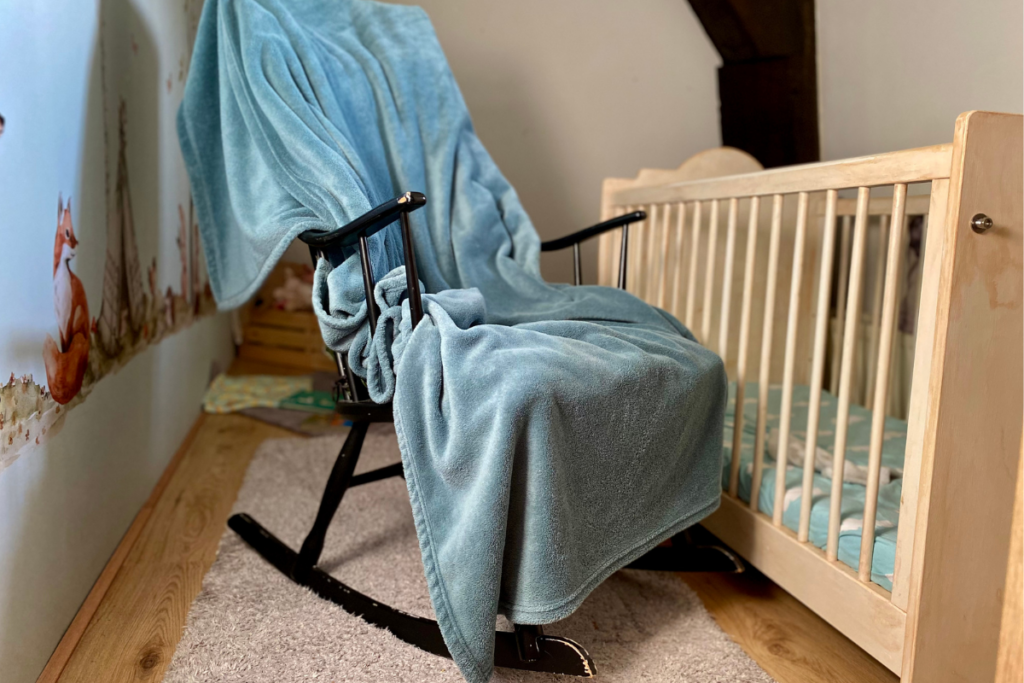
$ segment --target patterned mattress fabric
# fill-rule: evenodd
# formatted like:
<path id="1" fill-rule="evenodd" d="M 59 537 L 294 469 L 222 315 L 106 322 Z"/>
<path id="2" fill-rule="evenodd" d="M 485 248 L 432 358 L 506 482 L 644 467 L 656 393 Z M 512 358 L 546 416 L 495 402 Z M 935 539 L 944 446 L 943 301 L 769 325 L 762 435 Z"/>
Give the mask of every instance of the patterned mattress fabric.
<path id="1" fill-rule="evenodd" d="M 872 562 L 872 581 L 891 591 L 894 567 L 904 454 L 906 445 L 907 422 L 896 418 L 886 417 L 881 464 L 892 473 L 892 480 L 880 484 L 875 531 L 875 541 Z M 841 561 L 853 568 L 858 567 L 866 488 L 862 483 L 856 483 L 857 473 L 867 467 L 872 412 L 861 406 L 851 404 L 846 458 L 853 466 L 847 468 L 843 488 L 838 556 Z M 769 447 L 769 434 L 780 427 L 781 385 L 770 385 L 769 392 L 766 443 L 762 481 L 758 497 L 758 510 L 770 516 L 774 508 L 776 468 L 777 432 Z M 751 496 L 758 389 L 758 383 L 747 383 L 745 391 L 738 496 L 749 503 Z M 818 466 L 813 479 L 811 518 L 809 541 L 823 549 L 827 541 L 831 486 L 831 472 Z M 795 532 L 798 528 L 802 493 L 803 467 L 790 463 L 786 470 L 783 524 Z M 834 451 L 838 399 L 827 391 L 822 391 L 820 424 L 818 434 L 819 464 L 826 452 L 830 459 Z M 791 426 L 791 442 L 805 442 L 810 391 L 808 386 L 794 386 Z M 734 423 L 736 386 L 734 381 L 730 386 L 723 441 L 723 489 L 728 488 Z"/>

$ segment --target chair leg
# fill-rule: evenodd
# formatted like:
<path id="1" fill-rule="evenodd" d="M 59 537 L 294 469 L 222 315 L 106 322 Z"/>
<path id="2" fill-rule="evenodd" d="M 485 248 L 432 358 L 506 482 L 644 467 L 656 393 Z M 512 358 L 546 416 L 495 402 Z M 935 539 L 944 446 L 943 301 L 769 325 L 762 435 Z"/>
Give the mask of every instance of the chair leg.
<path id="1" fill-rule="evenodd" d="M 313 526 L 303 543 L 291 573 L 292 578 L 298 580 L 298 573 L 307 572 L 316 565 L 322 552 L 328 528 L 352 479 L 352 475 L 358 460 L 365 437 L 369 426 L 369 422 L 354 422 L 330 474 Z"/>
<path id="2" fill-rule="evenodd" d="M 515 624 L 514 629 L 519 657 L 525 661 L 534 661 L 540 658 L 541 652 L 541 639 L 544 635 L 541 625 L 523 625 Z"/>

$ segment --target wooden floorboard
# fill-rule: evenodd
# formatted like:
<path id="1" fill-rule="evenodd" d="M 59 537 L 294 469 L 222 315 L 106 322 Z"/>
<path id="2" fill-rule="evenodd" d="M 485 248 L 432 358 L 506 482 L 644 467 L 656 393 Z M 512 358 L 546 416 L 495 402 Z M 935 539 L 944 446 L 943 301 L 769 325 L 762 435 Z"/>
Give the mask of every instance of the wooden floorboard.
<path id="1" fill-rule="evenodd" d="M 151 514 L 196 436 L 203 423 L 204 415 L 200 415 L 161 476 L 146 502 L 141 508 L 78 611 L 39 677 L 36 683 L 55 683 L 63 672 L 85 631 L 102 602 L 131 549 L 148 523 Z"/>
<path id="2" fill-rule="evenodd" d="M 265 438 L 294 437 L 293 433 L 239 415 L 206 415 L 152 508 L 148 519 L 130 547 L 121 550 L 123 559 L 58 680 L 62 683 L 161 681 L 183 631 L 189 607 L 201 588 L 202 578 L 214 560 L 220 537 L 253 453 Z M 700 597 L 720 626 L 757 662 L 780 683 L 892 683 L 897 677 L 760 573 L 750 572 L 740 575 L 706 574 L 681 575 Z M 297 374 L 294 370 L 250 362 L 236 362 L 230 373 Z"/>
<path id="3" fill-rule="evenodd" d="M 206 415 L 152 509 L 147 522 L 133 542 L 58 679 L 62 683 L 160 681 L 181 636 L 190 604 L 201 588 L 202 579 L 215 558 L 218 543 L 252 455 L 261 442 L 268 438 L 295 437 L 294 433 L 240 415 Z M 265 374 L 298 374 L 293 370 L 262 366 L 257 370 Z M 233 365 L 232 374 L 258 371 L 245 363 Z"/>
<path id="4" fill-rule="evenodd" d="M 793 597 L 755 569 L 739 574 L 715 574 L 697 573 L 680 575 L 699 596 L 720 627 L 753 659 L 780 683 L 896 683 L 898 677 Z"/>

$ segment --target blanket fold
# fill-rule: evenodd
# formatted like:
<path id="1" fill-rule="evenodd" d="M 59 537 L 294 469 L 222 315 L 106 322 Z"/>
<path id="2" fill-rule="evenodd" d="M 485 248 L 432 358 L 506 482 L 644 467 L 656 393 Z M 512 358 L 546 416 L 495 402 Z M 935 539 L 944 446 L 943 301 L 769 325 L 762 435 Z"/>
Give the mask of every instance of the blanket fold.
<path id="1" fill-rule="evenodd" d="M 722 427 L 727 391 L 723 364 L 671 316 L 620 290 L 547 284 L 539 274 L 539 239 L 518 198 L 482 146 L 428 19 L 421 9 L 356 0 L 206 0 L 178 124 L 182 149 L 190 175 L 213 290 L 222 308 L 237 306 L 253 294 L 289 242 L 304 229 L 334 230 L 404 190 L 423 191 L 429 204 L 411 216 L 426 315 L 414 330 L 408 312 L 400 230 L 393 224 L 369 239 L 380 316 L 376 335 L 370 336 L 358 259 L 348 250 L 334 250 L 316 268 L 313 304 L 327 345 L 343 353 L 377 402 L 391 401 L 430 594 L 446 644 L 467 680 L 480 683 L 492 674 L 495 618 L 501 612 L 517 623 L 547 624 L 570 614 L 603 579 L 665 539 L 713 512 L 719 501 Z"/>

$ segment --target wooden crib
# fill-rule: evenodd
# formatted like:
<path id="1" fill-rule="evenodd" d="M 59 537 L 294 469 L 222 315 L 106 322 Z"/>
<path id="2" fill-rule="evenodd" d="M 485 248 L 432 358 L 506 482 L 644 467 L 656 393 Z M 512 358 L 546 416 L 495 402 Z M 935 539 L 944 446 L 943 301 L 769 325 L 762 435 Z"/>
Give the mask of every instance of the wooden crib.
<path id="1" fill-rule="evenodd" d="M 957 118 L 952 143 L 847 160 L 765 170 L 745 153 L 726 148 L 700 153 L 675 170 L 642 170 L 635 179 L 605 179 L 602 197 L 603 220 L 639 208 L 649 213 L 645 223 L 600 237 L 598 282 L 613 286 L 619 281 L 619 250 L 627 246 L 627 289 L 674 314 L 724 359 L 736 393 L 735 423 L 722 505 L 704 526 L 907 682 L 993 681 L 1024 408 L 1022 289 L 1022 116 L 970 111 Z M 794 385 L 830 390 L 838 397 L 832 472 L 844 472 L 851 403 L 889 407 L 890 388 L 901 383 L 892 373 L 899 308 L 913 327 L 907 371 L 906 441 L 891 591 L 870 580 L 886 409 L 872 411 L 859 560 L 855 569 L 837 560 L 844 480 L 835 475 L 827 495 L 827 541 L 821 550 L 809 541 L 814 453 L 819 442 L 822 391 L 810 390 L 798 522 L 795 531 L 783 524 L 785 476 L 776 476 L 772 514 L 758 511 L 765 468 L 769 385 L 782 384 L 777 443 L 789 447 Z M 750 503 L 737 496 L 745 399 L 757 400 Z M 907 227 L 911 216 L 924 216 L 927 227 L 915 286 L 906 286 Z M 757 382 L 756 396 L 745 396 L 746 382 Z"/>

